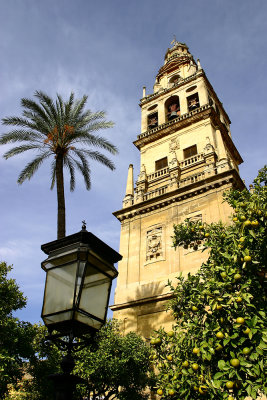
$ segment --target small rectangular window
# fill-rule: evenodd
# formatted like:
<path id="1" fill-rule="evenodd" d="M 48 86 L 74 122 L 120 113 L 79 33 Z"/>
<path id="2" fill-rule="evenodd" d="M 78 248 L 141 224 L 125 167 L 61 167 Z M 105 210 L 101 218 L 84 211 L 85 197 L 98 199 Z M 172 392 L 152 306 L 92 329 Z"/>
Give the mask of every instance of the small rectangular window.
<path id="1" fill-rule="evenodd" d="M 195 145 L 191 146 L 183 150 L 184 154 L 184 157 L 185 159 L 193 156 L 197 154 L 197 147 L 198 146 Z"/>
<path id="2" fill-rule="evenodd" d="M 158 159 L 155 163 L 155 169 L 156 171 L 164 168 L 167 167 L 168 163 L 167 158 L 166 156 L 165 158 L 163 158 L 159 160 Z"/>

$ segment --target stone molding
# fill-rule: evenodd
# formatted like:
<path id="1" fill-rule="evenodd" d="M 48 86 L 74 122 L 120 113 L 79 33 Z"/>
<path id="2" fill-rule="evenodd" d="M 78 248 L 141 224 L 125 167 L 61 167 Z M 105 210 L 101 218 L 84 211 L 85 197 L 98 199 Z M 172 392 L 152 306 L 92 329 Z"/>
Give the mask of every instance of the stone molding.
<path id="1" fill-rule="evenodd" d="M 140 214 L 144 214 L 160 208 L 165 207 L 173 203 L 181 201 L 187 198 L 191 198 L 200 194 L 231 183 L 233 187 L 243 190 L 245 187 L 244 183 L 235 169 L 231 169 L 208 177 L 169 192 L 166 191 L 162 194 L 156 197 L 141 202 L 114 212 L 113 215 L 120 221 L 132 218 Z"/>
<path id="2" fill-rule="evenodd" d="M 109 307 L 112 311 L 116 311 L 127 308 L 132 307 L 134 307 L 146 304 L 155 302 L 164 301 L 171 299 L 173 296 L 173 294 L 171 293 L 167 293 L 161 295 L 150 297 L 145 298 L 131 301 L 119 304 L 109 306 Z"/>

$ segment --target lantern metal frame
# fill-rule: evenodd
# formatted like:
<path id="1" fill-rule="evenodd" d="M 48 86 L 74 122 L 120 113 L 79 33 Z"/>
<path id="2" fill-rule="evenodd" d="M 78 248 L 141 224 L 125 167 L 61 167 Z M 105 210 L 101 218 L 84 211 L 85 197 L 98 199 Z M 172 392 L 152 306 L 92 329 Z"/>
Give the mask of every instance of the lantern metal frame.
<path id="1" fill-rule="evenodd" d="M 53 331 L 59 332 L 54 337 L 67 336 L 71 335 L 80 337 L 85 333 L 89 333 L 92 335 L 105 323 L 106 319 L 112 282 L 117 276 L 118 272 L 113 264 L 121 260 L 122 256 L 90 232 L 83 227 L 82 231 L 55 241 L 44 244 L 40 247 L 49 257 L 40 264 L 42 268 L 46 273 L 46 280 L 44 292 L 44 297 L 41 316 L 51 336 Z M 72 306 L 68 308 L 48 313 L 45 312 L 47 296 L 47 289 L 49 272 L 72 264 L 75 265 L 76 275 L 74 285 Z M 106 279 L 105 284 L 109 285 L 106 297 L 105 310 L 103 310 L 103 318 L 100 318 L 90 312 L 80 308 L 80 303 L 84 288 L 85 274 L 90 269 L 96 271 Z M 97 323 L 97 327 L 75 319 L 78 314 Z M 49 317 L 64 316 L 64 313 L 72 316 L 61 321 L 48 322 Z M 71 258 L 66 263 L 66 256 Z"/>

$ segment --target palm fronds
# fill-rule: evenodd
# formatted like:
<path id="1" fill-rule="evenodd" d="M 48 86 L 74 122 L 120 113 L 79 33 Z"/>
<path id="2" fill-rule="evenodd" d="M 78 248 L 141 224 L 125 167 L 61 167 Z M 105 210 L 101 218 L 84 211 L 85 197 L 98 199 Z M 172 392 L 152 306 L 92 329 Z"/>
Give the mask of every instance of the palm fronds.
<path id="1" fill-rule="evenodd" d="M 101 152 L 90 149 L 94 147 L 98 147 L 114 155 L 118 153 L 116 146 L 106 139 L 94 133 L 100 130 L 110 128 L 115 124 L 105 119 L 106 115 L 104 111 L 93 112 L 86 108 L 87 95 L 75 101 L 73 92 L 65 103 L 58 93 L 55 101 L 42 91 L 36 91 L 34 95 L 38 101 L 25 98 L 21 98 L 22 117 L 7 117 L 2 120 L 3 125 L 16 127 L 8 132 L 4 133 L 0 136 L 0 145 L 15 143 L 20 144 L 8 150 L 4 155 L 6 159 L 30 150 L 37 152 L 34 159 L 25 166 L 18 178 L 19 185 L 32 177 L 46 158 L 54 156 L 51 165 L 51 189 L 57 184 L 58 204 L 59 209 L 65 209 L 63 174 L 64 167 L 68 170 L 70 177 L 70 190 L 73 191 L 75 187 L 75 167 L 79 170 L 83 176 L 87 191 L 91 188 L 90 167 L 87 159 L 99 162 L 114 171 L 114 163 Z M 59 222 L 62 226 L 61 232 L 65 230 L 65 210 L 62 218 Z M 59 192 L 61 197 L 59 200 Z"/>
<path id="2" fill-rule="evenodd" d="M 3 156 L 6 160 L 7 159 L 14 156 L 15 155 L 17 155 L 29 150 L 38 149 L 39 149 L 39 145 L 35 145 L 34 144 L 30 145 L 24 145 L 16 147 L 13 148 L 6 152 Z"/>
<path id="3" fill-rule="evenodd" d="M 46 158 L 50 156 L 52 154 L 49 152 L 43 152 L 32 161 L 26 165 L 26 166 L 21 172 L 17 180 L 18 184 L 22 184 L 26 179 L 30 180 L 33 175 L 37 170 Z"/>

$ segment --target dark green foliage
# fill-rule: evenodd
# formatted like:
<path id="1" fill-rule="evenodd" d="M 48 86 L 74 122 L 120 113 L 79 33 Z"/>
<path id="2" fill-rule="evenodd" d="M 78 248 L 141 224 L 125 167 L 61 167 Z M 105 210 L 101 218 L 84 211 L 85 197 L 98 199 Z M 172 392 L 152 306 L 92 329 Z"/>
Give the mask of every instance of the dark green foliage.
<path id="1" fill-rule="evenodd" d="M 12 267 L 7 265 L 5 262 L 1 262 L 0 265 L 0 398 L 2 398 L 7 389 L 7 384 L 15 383 L 23 376 L 23 360 L 33 355 L 33 350 L 31 344 L 31 342 L 34 336 L 34 330 L 31 324 L 21 321 L 13 316 L 13 312 L 26 306 L 26 300 L 19 288 L 14 279 L 8 278 L 7 274 L 11 271 Z"/>
<path id="2" fill-rule="evenodd" d="M 40 324 L 34 324 L 35 336 L 32 344 L 34 353 L 24 367 L 26 372 L 30 375 L 30 379 L 23 381 L 23 389 L 26 394 L 27 392 L 27 399 L 32 400 L 51 400 L 53 397 L 54 389 L 53 384 L 49 378 L 49 375 L 61 372 L 59 364 L 62 356 L 60 352 L 55 345 L 45 339 L 47 338 L 48 332 L 45 326 Z"/>
<path id="3" fill-rule="evenodd" d="M 119 325 L 114 321 L 104 326 L 97 335 L 95 344 L 83 350 L 77 354 L 76 366 L 75 370 L 76 374 L 84 378 L 89 383 L 87 388 L 81 388 L 81 393 L 87 396 L 90 390 L 92 399 L 96 399 L 101 398 L 106 399 L 110 399 L 115 395 L 117 399 L 126 400 L 140 400 L 147 397 L 142 393 L 148 383 L 148 371 L 150 363 L 149 357 L 150 353 L 149 348 L 139 336 L 132 332 L 123 337 L 119 331 Z"/>
<path id="4" fill-rule="evenodd" d="M 59 350 L 50 342 L 46 340 L 48 332 L 45 326 L 40 324 L 36 324 L 32 326 L 34 334 L 30 345 L 32 350 L 28 357 L 24 361 L 22 367 L 22 373 L 18 380 L 14 384 L 9 386 L 9 391 L 4 400 L 51 400 L 54 396 L 54 389 L 52 381 L 49 379 L 49 375 L 60 372 L 59 364 L 62 357 Z"/>
<path id="5" fill-rule="evenodd" d="M 204 240 L 205 248 L 210 250 L 207 262 L 202 265 L 198 273 L 187 277 L 179 276 L 177 286 L 169 285 L 174 296 L 169 305 L 176 321 L 171 336 L 161 329 L 156 335 L 158 343 L 155 338 L 151 341 L 154 349 L 155 364 L 157 368 L 157 388 L 163 390 L 162 398 L 189 399 L 237 399 L 242 400 L 249 396 L 255 399 L 263 393 L 267 394 L 266 381 L 266 361 L 267 339 L 266 331 L 267 321 L 266 306 L 267 246 L 267 168 L 263 167 L 250 190 L 240 192 L 233 190 L 225 195 L 225 199 L 233 208 L 233 223 L 228 227 L 220 223 L 208 225 L 199 223 L 184 224 L 175 227 L 174 246 L 193 243 L 197 240 Z"/>

